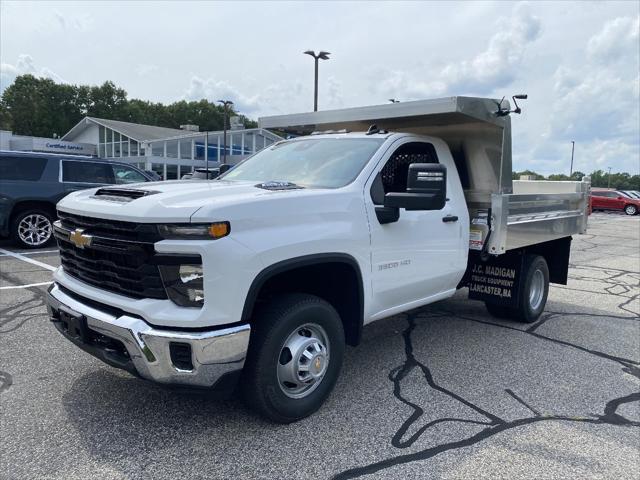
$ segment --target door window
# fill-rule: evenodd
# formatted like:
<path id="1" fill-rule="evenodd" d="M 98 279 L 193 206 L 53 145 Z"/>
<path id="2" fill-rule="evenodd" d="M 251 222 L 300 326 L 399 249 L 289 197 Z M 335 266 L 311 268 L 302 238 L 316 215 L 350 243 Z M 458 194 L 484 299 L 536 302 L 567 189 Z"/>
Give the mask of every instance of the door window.
<path id="1" fill-rule="evenodd" d="M 113 164 L 112 167 L 116 185 L 117 184 L 124 184 L 145 182 L 147 181 L 146 177 L 136 170 L 128 166 L 122 165 L 117 165 Z"/>
<path id="2" fill-rule="evenodd" d="M 100 184 L 114 184 L 114 173 L 110 164 L 106 163 L 71 161 L 63 161 L 63 182 Z"/>
<path id="3" fill-rule="evenodd" d="M 436 152 L 432 144 L 420 142 L 411 142 L 400 146 L 392 155 L 380 172 L 381 179 L 385 194 L 391 192 L 402 192 L 406 191 L 409 165 L 415 163 L 438 163 Z"/>
<path id="4" fill-rule="evenodd" d="M 439 163 L 435 149 L 432 144 L 423 142 L 412 142 L 399 146 L 391 156 L 373 182 L 370 193 L 374 204 L 378 205 L 382 205 L 384 201 L 384 194 L 391 192 L 405 192 L 407 188 L 407 182 L 409 166 L 414 163 Z"/>
<path id="5" fill-rule="evenodd" d="M 0 160 L 0 179 L 5 180 L 14 180 L 35 181 L 40 180 L 46 164 L 47 160 L 46 158 L 12 157 L 9 156 L 5 157 L 3 156 Z"/>

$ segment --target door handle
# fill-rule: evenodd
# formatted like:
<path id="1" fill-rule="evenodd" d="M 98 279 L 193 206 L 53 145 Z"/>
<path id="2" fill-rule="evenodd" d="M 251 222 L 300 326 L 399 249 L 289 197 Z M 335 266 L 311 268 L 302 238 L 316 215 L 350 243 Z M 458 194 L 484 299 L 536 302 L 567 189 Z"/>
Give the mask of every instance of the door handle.
<path id="1" fill-rule="evenodd" d="M 446 223 L 450 222 L 454 222 L 458 221 L 458 216 L 450 215 L 448 215 L 444 217 L 443 216 L 442 221 Z"/>

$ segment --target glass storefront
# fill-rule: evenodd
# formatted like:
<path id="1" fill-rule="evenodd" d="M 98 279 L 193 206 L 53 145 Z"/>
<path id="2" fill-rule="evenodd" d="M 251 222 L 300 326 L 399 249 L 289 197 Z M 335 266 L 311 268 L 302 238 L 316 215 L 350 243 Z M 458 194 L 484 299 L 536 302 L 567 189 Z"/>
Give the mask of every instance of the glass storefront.
<path id="1" fill-rule="evenodd" d="M 135 139 L 130 136 L 100 124 L 98 128 L 99 141 L 97 151 L 99 157 L 127 160 L 143 169 L 149 166 L 165 180 L 177 179 L 196 168 L 205 167 L 206 161 L 217 162 L 224 157 L 224 140 L 222 132 L 187 132 L 182 136 L 156 140 Z M 277 135 L 262 129 L 227 131 L 226 155 L 228 163 L 234 164 L 244 158 L 281 139 Z"/>

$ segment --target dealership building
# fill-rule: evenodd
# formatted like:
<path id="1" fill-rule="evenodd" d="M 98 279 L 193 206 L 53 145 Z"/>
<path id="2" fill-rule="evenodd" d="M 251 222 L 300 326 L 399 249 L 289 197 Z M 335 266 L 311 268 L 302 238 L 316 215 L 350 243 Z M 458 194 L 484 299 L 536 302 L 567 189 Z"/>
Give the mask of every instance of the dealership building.
<path id="1" fill-rule="evenodd" d="M 226 131 L 226 144 L 224 131 L 200 132 L 196 125 L 183 125 L 180 129 L 176 129 L 89 117 L 85 117 L 67 133 L 59 139 L 19 136 L 0 130 L 0 149 L 5 150 L 48 152 L 81 155 L 90 155 L 132 164 L 144 170 L 153 170 L 166 180 L 177 179 L 197 168 L 215 166 L 223 161 L 226 147 L 226 163 L 234 165 L 244 158 L 282 139 L 268 130 L 258 128 L 246 129 L 238 123 L 236 117 L 231 117 L 231 128 Z"/>

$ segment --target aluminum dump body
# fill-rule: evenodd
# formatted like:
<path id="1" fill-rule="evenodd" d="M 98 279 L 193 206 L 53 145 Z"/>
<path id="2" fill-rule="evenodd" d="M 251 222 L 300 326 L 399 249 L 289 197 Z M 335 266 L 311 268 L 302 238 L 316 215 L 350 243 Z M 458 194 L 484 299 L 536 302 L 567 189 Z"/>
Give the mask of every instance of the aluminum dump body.
<path id="1" fill-rule="evenodd" d="M 365 131 L 372 125 L 391 131 L 433 136 L 443 139 L 449 146 L 461 179 L 471 219 L 480 211 L 490 211 L 491 231 L 486 252 L 497 255 L 513 249 L 586 232 L 589 192 L 589 180 L 581 182 L 513 182 L 512 174 L 511 117 L 498 115 L 500 100 L 470 97 L 449 97 L 440 99 L 416 101 L 259 118 L 259 128 L 273 129 L 297 135 L 309 134 L 315 131 Z M 501 109 L 510 109 L 507 101 L 501 103 Z"/>

